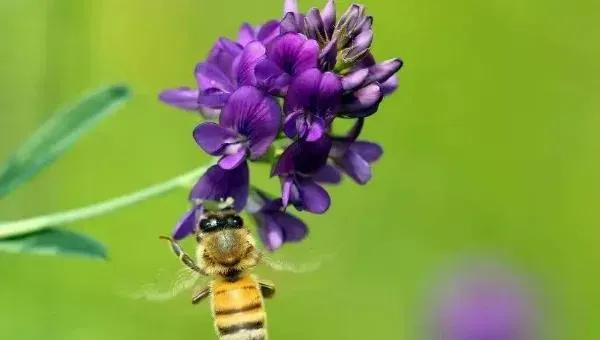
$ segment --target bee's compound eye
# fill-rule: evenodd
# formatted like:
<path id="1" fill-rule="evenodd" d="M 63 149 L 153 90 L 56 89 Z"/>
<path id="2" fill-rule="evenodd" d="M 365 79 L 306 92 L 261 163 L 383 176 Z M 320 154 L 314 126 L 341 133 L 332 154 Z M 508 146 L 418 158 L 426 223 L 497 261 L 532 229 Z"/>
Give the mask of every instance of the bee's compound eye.
<path id="1" fill-rule="evenodd" d="M 229 216 L 227 219 L 227 226 L 230 228 L 239 228 L 243 227 L 243 221 L 241 217 L 237 215 L 232 215 L 234 216 Z"/>
<path id="2" fill-rule="evenodd" d="M 201 220 L 200 225 L 200 229 L 203 231 L 210 231 L 217 228 L 218 224 L 218 222 L 217 218 L 213 217 L 209 217 L 211 218 L 206 218 Z"/>

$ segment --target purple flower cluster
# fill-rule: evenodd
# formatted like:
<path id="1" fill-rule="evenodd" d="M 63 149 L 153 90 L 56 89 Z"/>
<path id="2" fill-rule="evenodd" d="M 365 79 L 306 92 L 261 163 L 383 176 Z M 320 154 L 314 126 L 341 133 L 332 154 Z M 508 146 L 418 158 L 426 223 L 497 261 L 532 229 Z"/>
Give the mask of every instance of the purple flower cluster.
<path id="1" fill-rule="evenodd" d="M 178 108 L 199 112 L 207 121 L 197 126 L 192 133 L 196 142 L 207 154 L 219 157 L 218 164 L 210 168 L 199 180 L 190 193 L 190 199 L 196 201 L 235 198 L 235 210 L 247 210 L 257 222 L 260 236 L 268 249 L 274 250 L 284 243 L 303 239 L 307 233 L 306 225 L 285 210 L 290 204 L 300 211 L 322 214 L 330 207 L 330 197 L 322 185 L 340 183 L 343 172 L 360 184 L 365 184 L 371 177 L 370 165 L 382 155 L 382 149 L 378 144 L 358 139 L 366 118 L 376 112 L 384 97 L 397 89 L 396 74 L 403 64 L 399 58 L 377 63 L 370 50 L 373 38 L 372 17 L 367 15 L 363 5 L 351 5 L 337 21 L 335 2 L 329 0 L 322 11 L 314 8 L 303 14 L 298 11 L 297 0 L 285 0 L 284 19 L 269 21 L 257 28 L 243 23 L 236 41 L 226 38 L 218 38 L 205 61 L 199 63 L 195 69 L 197 88 L 181 87 L 164 91 L 159 95 L 162 101 Z M 272 163 L 271 175 L 281 180 L 281 195 L 276 199 L 249 185 L 249 163 L 258 161 Z M 188 211 L 174 229 L 174 239 L 181 239 L 193 233 L 194 211 Z M 332 134 L 332 123 L 336 118 L 355 119 L 351 131 L 341 137 Z"/>

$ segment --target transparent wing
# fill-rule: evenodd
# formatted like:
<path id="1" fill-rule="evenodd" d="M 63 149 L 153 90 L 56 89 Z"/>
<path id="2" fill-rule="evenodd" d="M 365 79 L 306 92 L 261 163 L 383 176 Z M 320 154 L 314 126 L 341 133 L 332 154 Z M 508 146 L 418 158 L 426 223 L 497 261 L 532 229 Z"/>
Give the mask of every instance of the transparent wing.
<path id="1" fill-rule="evenodd" d="M 275 257 L 269 254 L 263 253 L 262 259 L 262 263 L 274 270 L 279 271 L 288 272 L 298 274 L 302 274 L 316 271 L 326 262 L 330 261 L 334 258 L 333 254 L 326 255 L 322 255 L 315 259 L 307 262 L 301 262 L 295 263 L 290 261 Z"/>
<path id="2" fill-rule="evenodd" d="M 191 289 L 196 283 L 200 277 L 200 274 L 186 267 L 185 267 L 178 270 L 174 275 L 170 275 L 170 279 L 164 279 L 164 272 L 160 272 L 157 278 L 151 282 L 145 284 L 137 291 L 132 294 L 126 294 L 130 298 L 140 300 L 144 300 L 158 302 L 166 301 L 172 299 L 184 291 L 189 291 L 191 294 Z"/>

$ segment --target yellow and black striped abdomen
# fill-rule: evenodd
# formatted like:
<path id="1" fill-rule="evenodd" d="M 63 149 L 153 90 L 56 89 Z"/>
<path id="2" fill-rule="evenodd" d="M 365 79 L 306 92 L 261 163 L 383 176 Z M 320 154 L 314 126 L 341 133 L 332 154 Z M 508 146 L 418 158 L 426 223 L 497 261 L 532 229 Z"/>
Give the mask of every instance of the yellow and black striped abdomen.
<path id="1" fill-rule="evenodd" d="M 241 277 L 235 281 L 217 280 L 213 281 L 211 287 L 212 307 L 216 330 L 219 335 L 221 340 L 263 340 L 267 339 L 266 326 L 266 315 L 264 309 L 263 298 L 258 283 L 251 275 Z"/>

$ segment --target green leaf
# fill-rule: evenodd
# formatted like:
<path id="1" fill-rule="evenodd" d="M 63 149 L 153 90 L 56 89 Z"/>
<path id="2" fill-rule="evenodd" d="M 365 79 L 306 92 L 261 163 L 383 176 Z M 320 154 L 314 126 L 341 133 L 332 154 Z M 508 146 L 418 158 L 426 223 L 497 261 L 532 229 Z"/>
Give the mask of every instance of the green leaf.
<path id="1" fill-rule="evenodd" d="M 115 85 L 98 90 L 81 100 L 73 106 L 60 110 L 42 125 L 9 159 L 0 172 L 0 198 L 31 178 L 41 170 L 50 164 L 78 139 L 84 133 L 124 102 L 129 96 L 129 88 L 119 85 Z"/>
<path id="2" fill-rule="evenodd" d="M 82 234 L 77 233 L 66 229 L 53 227 L 26 234 L 4 239 L 0 239 L 0 251 L 16 253 L 31 253 L 41 255 L 67 255 L 107 259 L 107 250 L 101 243 L 94 239 Z"/>

